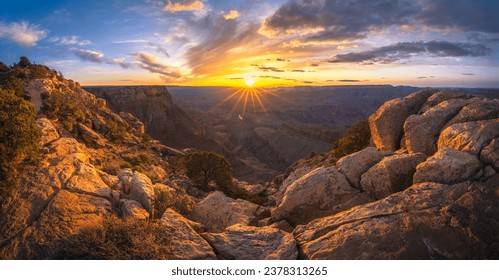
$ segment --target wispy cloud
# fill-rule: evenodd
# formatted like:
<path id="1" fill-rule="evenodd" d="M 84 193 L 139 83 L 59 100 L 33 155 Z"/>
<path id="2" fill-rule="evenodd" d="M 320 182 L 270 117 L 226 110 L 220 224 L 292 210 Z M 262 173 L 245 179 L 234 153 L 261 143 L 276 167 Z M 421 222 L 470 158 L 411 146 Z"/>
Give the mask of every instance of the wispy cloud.
<path id="1" fill-rule="evenodd" d="M 335 63 L 386 63 L 391 63 L 417 55 L 425 55 L 435 57 L 472 57 L 485 56 L 491 54 L 491 49 L 481 44 L 461 43 L 457 43 L 442 41 L 431 41 L 427 42 L 403 42 L 395 44 L 372 49 L 367 51 L 355 52 L 337 55 L 328 62 Z"/>
<path id="2" fill-rule="evenodd" d="M 30 48 L 36 45 L 38 42 L 46 37 L 49 31 L 43 29 L 37 25 L 31 24 L 25 21 L 21 22 L 15 22 L 8 24 L 0 23 L 0 38 L 5 38 L 27 48 Z"/>
<path id="3" fill-rule="evenodd" d="M 82 49 L 76 48 L 72 48 L 71 51 L 78 57 L 82 60 L 85 61 L 93 62 L 98 63 L 102 63 L 104 60 L 104 55 L 102 52 L 91 50 Z"/>
<path id="4" fill-rule="evenodd" d="M 140 39 L 133 39 L 131 40 L 126 40 L 118 41 L 114 41 L 113 44 L 120 44 L 137 43 L 146 43 L 150 42 L 148 40 Z"/>
<path id="5" fill-rule="evenodd" d="M 225 16 L 223 16 L 225 20 L 230 20 L 235 19 L 239 17 L 239 12 L 236 10 L 231 10 L 227 13 L 223 15 Z"/>
<path id="6" fill-rule="evenodd" d="M 166 81 L 171 81 L 181 79 L 182 75 L 181 71 L 175 67 L 169 66 L 158 61 L 158 58 L 155 56 L 146 52 L 141 52 L 134 55 L 136 59 L 135 63 L 141 68 L 147 70 L 152 73 L 160 74 L 162 79 Z"/>
<path id="7" fill-rule="evenodd" d="M 126 59 L 122 58 L 113 58 L 115 59 L 111 59 L 106 63 L 111 64 L 119 65 L 121 67 L 126 69 L 130 67 L 131 65 L 131 64 L 126 62 Z"/>
<path id="8" fill-rule="evenodd" d="M 171 13 L 183 12 L 202 11 L 204 8 L 204 2 L 199 0 L 169 0 L 167 5 L 163 9 Z"/>
<path id="9" fill-rule="evenodd" d="M 49 42 L 54 43 L 58 45 L 73 45 L 84 46 L 92 44 L 91 41 L 87 40 L 79 40 L 79 37 L 77 36 L 64 36 L 62 37 L 52 37 L 49 39 L 48 40 Z"/>

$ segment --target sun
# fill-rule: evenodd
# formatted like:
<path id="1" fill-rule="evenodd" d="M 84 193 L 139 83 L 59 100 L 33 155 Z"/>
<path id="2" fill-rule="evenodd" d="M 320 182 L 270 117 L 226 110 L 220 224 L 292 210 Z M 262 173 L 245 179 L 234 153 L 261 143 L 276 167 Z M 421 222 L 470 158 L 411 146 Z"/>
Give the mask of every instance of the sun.
<path id="1" fill-rule="evenodd" d="M 253 86 L 255 82 L 253 78 L 251 77 L 249 77 L 245 79 L 245 83 L 248 87 L 252 87 Z"/>

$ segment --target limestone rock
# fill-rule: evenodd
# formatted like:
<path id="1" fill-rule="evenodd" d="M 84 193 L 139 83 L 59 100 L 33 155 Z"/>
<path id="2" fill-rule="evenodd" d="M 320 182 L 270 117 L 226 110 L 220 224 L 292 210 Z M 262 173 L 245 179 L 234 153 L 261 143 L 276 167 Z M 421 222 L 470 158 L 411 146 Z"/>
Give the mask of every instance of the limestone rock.
<path id="1" fill-rule="evenodd" d="M 226 227 L 239 223 L 245 225 L 252 225 L 257 221 L 258 215 L 261 211 L 262 207 L 251 202 L 239 199 L 235 200 L 226 196 L 221 191 L 217 191 L 210 194 L 204 199 L 197 204 L 196 204 L 190 217 L 195 221 L 200 223 L 206 226 L 207 231 L 216 232 L 224 231 Z"/>
<path id="2" fill-rule="evenodd" d="M 276 204 L 279 204 L 286 190 L 292 183 L 308 173 L 309 173 L 311 168 L 308 166 L 303 166 L 291 172 L 283 181 L 283 182 L 279 188 L 276 199 Z"/>
<path id="3" fill-rule="evenodd" d="M 454 149 L 467 152 L 475 155 L 479 155 L 482 149 L 487 146 L 492 139 L 499 137 L 499 118 L 497 119 L 453 124 L 442 131 L 438 140 L 438 150 L 447 147 L 454 148 Z"/>
<path id="4" fill-rule="evenodd" d="M 393 153 L 389 151 L 379 151 L 373 147 L 369 147 L 357 152 L 349 155 L 342 158 L 337 161 L 336 165 L 339 171 L 344 174 L 350 183 L 353 187 L 358 189 L 362 189 L 360 182 L 361 179 L 361 175 L 368 171 L 370 168 L 380 161 L 386 156 L 392 155 Z"/>
<path id="5" fill-rule="evenodd" d="M 134 200 L 126 199 L 121 199 L 120 202 L 122 214 L 123 218 L 131 218 L 145 221 L 149 219 L 149 213 L 144 209 L 140 203 Z"/>
<path id="6" fill-rule="evenodd" d="M 108 186 L 102 179 L 97 171 L 93 166 L 86 164 L 82 163 L 78 163 L 76 171 L 66 184 L 66 188 L 74 191 L 84 193 L 98 195 L 104 197 L 109 197 L 111 189 Z"/>
<path id="7" fill-rule="evenodd" d="M 494 249 L 499 239 L 499 206 L 497 202 L 499 197 L 498 175 L 485 184 L 475 182 L 470 187 L 467 182 L 452 186 L 435 183 L 421 183 L 376 202 L 359 206 L 332 216 L 315 220 L 307 225 L 299 226 L 295 229 L 294 234 L 300 249 L 300 257 L 307 259 L 467 259 L 477 259 L 494 258 Z"/>
<path id="8" fill-rule="evenodd" d="M 316 218 L 322 217 L 333 214 L 363 203 L 369 202 L 367 195 L 351 187 L 345 176 L 334 167 L 320 167 L 310 172 L 293 183 L 287 188 L 280 203 L 272 212 L 272 221 L 278 221 L 284 219 L 293 224 L 301 224 L 306 223 Z"/>
<path id="9" fill-rule="evenodd" d="M 413 174 L 415 173 L 417 165 L 426 159 L 426 155 L 420 153 L 415 154 L 403 154 L 386 157 L 363 174 L 361 178 L 361 183 L 363 190 L 367 192 L 373 199 L 381 199 L 392 194 L 403 190 L 412 185 Z"/>
<path id="10" fill-rule="evenodd" d="M 161 221 L 162 225 L 172 230 L 173 233 L 169 244 L 169 248 L 174 255 L 174 259 L 196 260 L 201 259 L 216 259 L 215 254 L 210 246 L 195 230 L 192 226 L 193 222 L 185 218 L 178 213 L 171 209 L 167 209 L 162 216 Z"/>
<path id="11" fill-rule="evenodd" d="M 40 118 L 36 121 L 42 133 L 40 140 L 41 147 L 42 146 L 44 146 L 49 143 L 60 138 L 60 136 L 56 129 L 52 123 L 52 122 L 45 118 Z"/>
<path id="12" fill-rule="evenodd" d="M 131 182 L 130 195 L 131 199 L 133 199 L 141 203 L 144 208 L 148 211 L 151 211 L 153 206 L 155 194 L 154 196 L 154 188 L 152 183 L 149 178 L 145 175 L 141 173 L 135 172 L 132 177 Z"/>
<path id="13" fill-rule="evenodd" d="M 271 227 L 255 227 L 238 224 L 228 227 L 224 233 L 206 233 L 202 235 L 210 244 L 221 258 L 231 260 L 289 260 L 296 259 L 298 254 L 295 241 L 292 235 L 281 230 Z"/>
<path id="14" fill-rule="evenodd" d="M 444 148 L 422 163 L 417 166 L 417 170 L 414 176 L 414 183 L 427 182 L 450 184 L 461 182 L 475 178 L 477 174 L 481 169 L 482 166 L 477 157 L 468 153 L 459 151 L 449 148 Z"/>
<path id="15" fill-rule="evenodd" d="M 499 118 L 499 99 L 479 99 L 462 108 L 460 112 L 446 124 L 446 127 L 450 126 L 457 123 L 461 123 Z"/>
<path id="16" fill-rule="evenodd" d="M 429 97 L 421 109 L 419 113 L 422 114 L 431 109 L 432 107 L 436 106 L 442 102 L 447 101 L 453 99 L 466 99 L 471 97 L 470 95 L 460 91 L 450 90 L 444 90 L 436 93 Z"/>
<path id="17" fill-rule="evenodd" d="M 492 165 L 498 172 L 499 170 L 499 138 L 495 138 L 483 149 L 481 153 L 480 158 L 484 163 Z"/>
<path id="18" fill-rule="evenodd" d="M 105 139 L 100 135 L 85 125 L 79 123 L 78 126 L 78 130 L 81 136 L 86 143 L 93 147 L 102 148 L 100 147 L 105 147 L 107 140 Z"/>
<path id="19" fill-rule="evenodd" d="M 406 146 L 410 153 L 416 153 L 420 152 L 429 155 L 433 155 L 437 150 L 436 142 L 440 131 L 448 121 L 460 111 L 462 107 L 471 102 L 472 99 L 450 99 L 452 100 L 445 101 L 430 109 L 422 115 L 413 115 L 407 118 L 406 122 L 404 123 L 404 127 Z"/>
<path id="20" fill-rule="evenodd" d="M 155 165 L 151 165 L 146 168 L 148 169 L 143 172 L 154 182 L 163 182 L 166 178 L 167 180 L 168 173 L 160 166 Z"/>
<path id="21" fill-rule="evenodd" d="M 373 143 L 374 143 L 379 150 L 385 151 L 389 150 L 394 151 L 399 148 L 399 144 L 403 134 L 403 125 L 407 117 L 418 112 L 428 98 L 436 91 L 427 89 L 412 94 L 404 98 L 395 99 L 388 101 L 383 105 L 373 114 L 369 118 L 369 124 Z"/>

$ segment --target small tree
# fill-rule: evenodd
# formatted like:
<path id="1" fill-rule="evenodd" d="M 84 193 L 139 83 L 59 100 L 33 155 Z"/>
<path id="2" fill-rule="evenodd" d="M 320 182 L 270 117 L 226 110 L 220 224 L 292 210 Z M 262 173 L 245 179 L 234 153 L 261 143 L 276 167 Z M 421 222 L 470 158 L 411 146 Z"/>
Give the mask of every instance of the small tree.
<path id="1" fill-rule="evenodd" d="M 24 68 L 30 67 L 32 65 L 29 59 L 25 56 L 21 56 L 19 61 L 17 65 L 18 66 Z"/>
<path id="2" fill-rule="evenodd" d="M 13 91 L 0 90 L 0 194 L 6 194 L 13 185 L 13 181 L 16 162 L 23 158 L 34 158 L 38 152 L 38 142 L 41 136 L 41 133 L 36 123 L 37 112 L 33 104 L 16 95 Z"/>
<path id="3" fill-rule="evenodd" d="M 188 154 L 185 165 L 186 171 L 186 175 L 200 188 L 204 190 L 210 190 L 210 183 L 215 182 L 218 187 L 225 193 L 230 192 L 232 185 L 232 175 L 231 166 L 223 156 L 212 152 L 201 151 Z"/>
<path id="4" fill-rule="evenodd" d="M 370 141 L 370 132 L 369 125 L 367 120 L 361 120 L 351 126 L 348 130 L 345 136 L 336 141 L 333 145 L 333 155 L 338 158 L 342 157 L 361 150 L 365 148 L 369 145 Z"/>

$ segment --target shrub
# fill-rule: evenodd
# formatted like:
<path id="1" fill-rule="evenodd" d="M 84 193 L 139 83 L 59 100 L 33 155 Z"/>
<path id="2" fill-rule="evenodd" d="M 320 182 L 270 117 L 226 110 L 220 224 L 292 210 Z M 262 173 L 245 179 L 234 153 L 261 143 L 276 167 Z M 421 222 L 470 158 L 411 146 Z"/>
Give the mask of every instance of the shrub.
<path id="1" fill-rule="evenodd" d="M 123 141 L 126 137 L 127 133 L 127 129 L 123 126 L 119 126 L 114 120 L 109 119 L 106 123 L 107 132 L 105 135 L 105 137 L 112 141 L 117 142 Z"/>
<path id="2" fill-rule="evenodd" d="M 348 130 L 345 136 L 336 141 L 333 145 L 333 154 L 337 159 L 342 157 L 361 150 L 365 148 L 369 145 L 370 141 L 370 132 L 369 125 L 367 120 L 361 120 L 351 126 Z"/>
<path id="3" fill-rule="evenodd" d="M 26 57 L 25 56 L 21 56 L 19 61 L 16 65 L 16 66 L 24 68 L 30 67 L 32 65 L 30 60 Z"/>
<path id="4" fill-rule="evenodd" d="M 64 94 L 56 92 L 50 93 L 43 93 L 42 96 L 42 112 L 50 118 L 55 118 L 59 120 L 68 131 L 72 131 L 74 127 L 78 122 L 82 122 L 84 119 L 84 114 L 79 105 L 77 101 L 68 94 Z"/>
<path id="5" fill-rule="evenodd" d="M 103 226 L 96 226 L 81 230 L 78 234 L 53 242 L 41 250 L 40 254 L 40 258 L 54 259 L 69 259 L 80 260 L 84 259 L 105 260 L 119 259 L 124 260 L 157 259 L 172 259 L 172 253 L 169 248 L 172 233 L 170 229 L 158 223 L 149 223 L 142 221 L 132 219 L 122 220 L 116 217 L 111 217 L 104 221 Z"/>
<path id="6" fill-rule="evenodd" d="M 26 158 L 31 159 L 35 158 L 38 153 L 38 143 L 41 136 L 41 133 L 36 123 L 37 112 L 33 104 L 16 95 L 13 91 L 0 90 L 0 193 L 6 194 L 12 188 L 16 163 L 21 159 Z"/>
<path id="7" fill-rule="evenodd" d="M 195 201 L 182 189 L 167 189 L 160 187 L 155 187 L 154 190 L 155 197 L 154 204 L 154 213 L 153 218 L 158 219 L 162 216 L 166 209 L 171 208 L 181 214 L 186 215 L 190 213 L 195 205 Z"/>
<path id="8" fill-rule="evenodd" d="M 199 152 L 194 152 L 188 155 L 185 162 L 186 175 L 190 178 L 197 187 L 206 191 L 210 191 L 210 185 L 213 181 L 224 193 L 230 192 L 232 187 L 232 177 L 231 166 L 223 156 L 212 152 L 198 151 Z"/>

